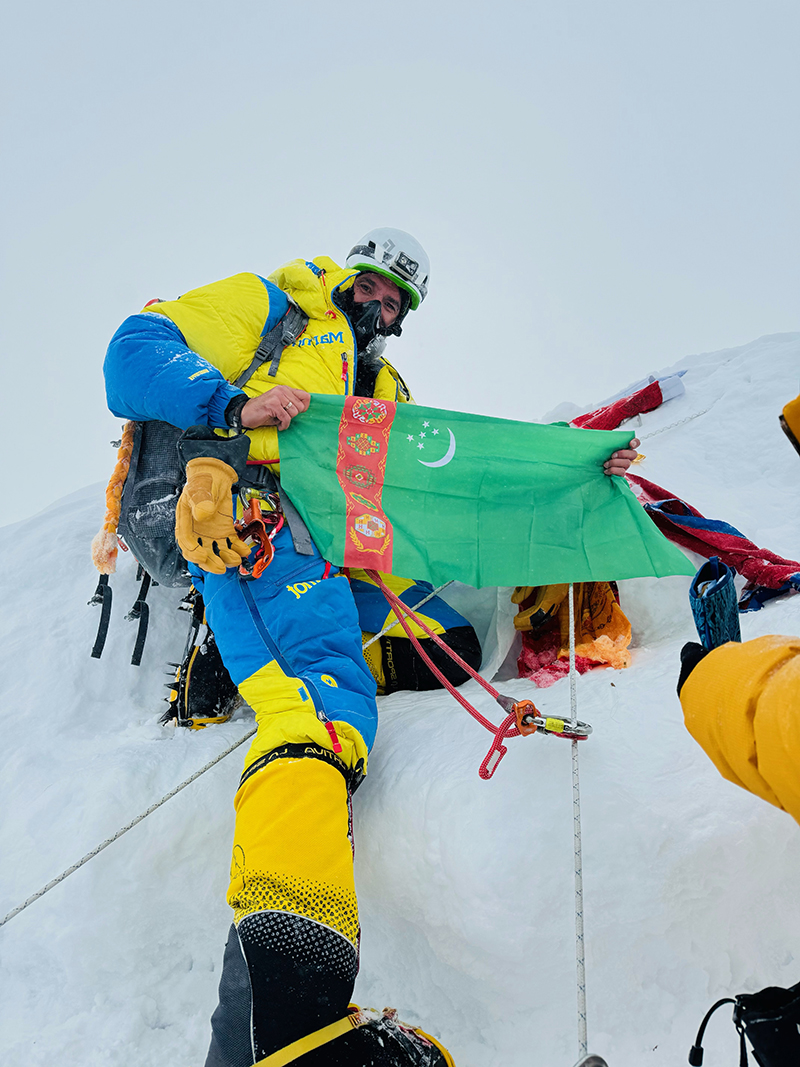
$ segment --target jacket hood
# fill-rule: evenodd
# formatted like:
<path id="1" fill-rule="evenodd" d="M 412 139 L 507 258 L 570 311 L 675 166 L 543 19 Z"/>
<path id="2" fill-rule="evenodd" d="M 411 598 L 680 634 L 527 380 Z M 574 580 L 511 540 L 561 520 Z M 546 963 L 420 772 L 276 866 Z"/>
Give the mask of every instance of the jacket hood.
<path id="1" fill-rule="evenodd" d="M 328 257 L 321 256 L 309 261 L 300 259 L 292 260 L 269 275 L 269 280 L 285 292 L 310 318 L 321 319 L 330 311 L 342 314 L 331 302 L 331 295 L 334 289 L 341 285 L 349 286 L 358 274 L 358 270 L 341 267 Z"/>

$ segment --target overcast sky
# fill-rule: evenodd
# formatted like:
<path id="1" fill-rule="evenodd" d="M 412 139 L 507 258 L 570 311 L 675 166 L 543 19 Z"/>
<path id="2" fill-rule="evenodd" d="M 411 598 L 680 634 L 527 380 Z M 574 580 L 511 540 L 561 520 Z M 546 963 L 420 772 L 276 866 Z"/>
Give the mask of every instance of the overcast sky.
<path id="1" fill-rule="evenodd" d="M 563 400 L 589 407 L 627 384 L 688 354 L 743 344 L 761 335 L 800 330 L 798 225 L 800 178 L 800 4 L 795 0 L 609 0 L 496 2 L 473 8 L 461 2 L 210 2 L 202 1 L 29 3 L 6 8 L 3 21 L 3 208 L 2 344 L 5 405 L 0 524 L 27 517 L 68 492 L 109 476 L 121 423 L 106 411 L 101 368 L 107 342 L 120 322 L 152 297 L 172 298 L 192 288 L 246 269 L 266 275 L 287 259 L 327 254 L 340 262 L 364 231 L 384 224 L 409 230 L 426 246 L 433 264 L 429 297 L 388 351 L 421 403 L 519 419 L 539 417 Z"/>

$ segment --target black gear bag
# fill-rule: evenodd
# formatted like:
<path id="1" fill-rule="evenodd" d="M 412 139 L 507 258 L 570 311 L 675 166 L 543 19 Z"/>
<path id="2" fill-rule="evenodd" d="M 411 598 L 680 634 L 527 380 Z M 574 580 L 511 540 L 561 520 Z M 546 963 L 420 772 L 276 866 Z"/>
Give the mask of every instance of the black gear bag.
<path id="1" fill-rule="evenodd" d="M 178 449 L 178 442 L 183 433 L 180 429 L 165 422 L 152 420 L 136 424 L 130 465 L 122 495 L 118 531 L 138 562 L 160 584 L 169 587 L 189 586 L 190 582 L 187 566 L 175 540 L 175 517 L 177 502 L 185 483 L 185 472 Z"/>
<path id="2" fill-rule="evenodd" d="M 790 988 L 768 987 L 754 994 L 741 994 L 733 998 L 724 998 L 715 1003 L 703 1019 L 694 1045 L 690 1051 L 688 1060 L 692 1067 L 699 1067 L 703 1062 L 702 1040 L 706 1026 L 712 1014 L 723 1004 L 733 1003 L 733 1021 L 740 1036 L 740 1067 L 749 1067 L 745 1037 L 750 1041 L 756 1062 L 762 1067 L 786 1067 L 800 1063 L 800 983 Z"/>

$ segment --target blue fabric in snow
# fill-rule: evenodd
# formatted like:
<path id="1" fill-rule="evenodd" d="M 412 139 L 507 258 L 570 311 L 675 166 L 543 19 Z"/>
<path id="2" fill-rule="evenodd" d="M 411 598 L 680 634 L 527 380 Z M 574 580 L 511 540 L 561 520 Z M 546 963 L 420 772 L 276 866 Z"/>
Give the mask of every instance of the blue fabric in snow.
<path id="1" fill-rule="evenodd" d="M 371 583 L 351 578 L 350 583 L 358 612 L 359 622 L 362 630 L 371 633 L 377 633 L 389 623 L 397 620 L 380 589 Z M 470 625 L 463 617 L 439 597 L 434 597 L 419 609 L 420 614 L 438 621 L 445 630 Z M 414 608 L 422 599 L 433 591 L 433 586 L 429 582 L 419 581 L 399 594 L 399 599 L 410 608 Z"/>
<path id="2" fill-rule="evenodd" d="M 706 517 L 692 514 L 688 511 L 684 513 L 678 513 L 665 505 L 680 505 L 686 507 L 683 501 L 675 498 L 655 504 L 645 503 L 644 507 L 646 511 L 655 511 L 663 513 L 671 521 L 685 528 L 718 532 L 741 538 L 746 540 L 745 535 L 729 524 L 721 520 L 710 519 Z"/>

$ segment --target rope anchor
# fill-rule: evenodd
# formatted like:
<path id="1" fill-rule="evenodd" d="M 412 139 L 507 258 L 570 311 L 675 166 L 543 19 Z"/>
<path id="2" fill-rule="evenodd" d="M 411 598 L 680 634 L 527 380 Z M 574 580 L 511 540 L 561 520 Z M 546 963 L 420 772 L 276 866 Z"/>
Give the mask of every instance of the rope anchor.
<path id="1" fill-rule="evenodd" d="M 514 712 L 517 728 L 520 734 L 525 736 L 541 730 L 544 734 L 565 737 L 571 740 L 586 740 L 592 732 L 591 726 L 576 719 L 565 719 L 549 716 L 542 716 L 532 701 L 525 699 L 515 702 L 509 697 L 499 694 L 496 700 L 507 712 Z"/>
<path id="2" fill-rule="evenodd" d="M 511 697 L 504 696 L 448 646 L 433 630 L 387 586 L 377 571 L 367 569 L 366 574 L 380 589 L 410 641 L 437 680 L 483 727 L 494 734 L 494 740 L 479 768 L 479 776 L 485 780 L 490 779 L 507 751 L 503 741 L 511 737 L 528 735 L 539 730 L 546 734 L 565 737 L 573 741 L 585 740 L 591 732 L 591 727 L 575 719 L 561 719 L 542 716 L 531 700 L 514 701 Z M 409 618 L 413 620 L 445 653 L 494 698 L 508 715 L 498 727 L 476 709 L 439 670 L 425 651 L 409 625 Z"/>

